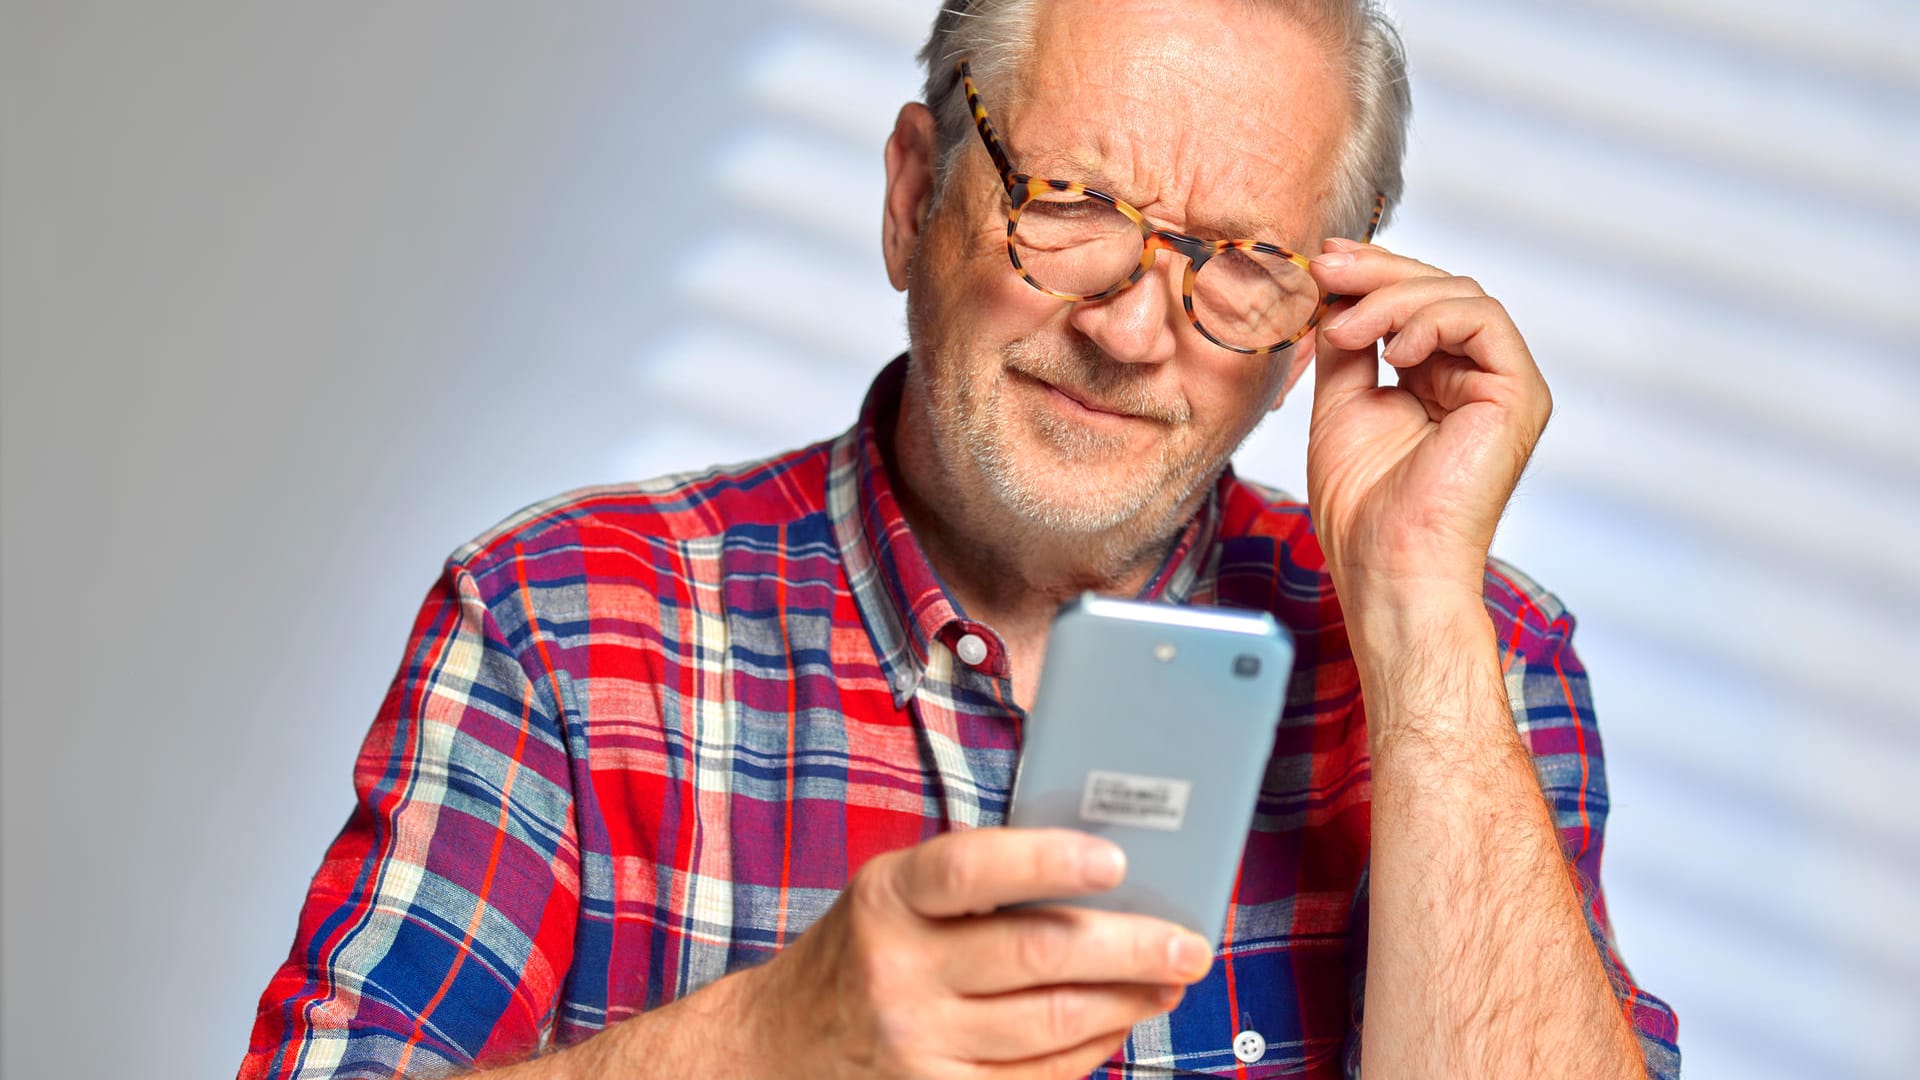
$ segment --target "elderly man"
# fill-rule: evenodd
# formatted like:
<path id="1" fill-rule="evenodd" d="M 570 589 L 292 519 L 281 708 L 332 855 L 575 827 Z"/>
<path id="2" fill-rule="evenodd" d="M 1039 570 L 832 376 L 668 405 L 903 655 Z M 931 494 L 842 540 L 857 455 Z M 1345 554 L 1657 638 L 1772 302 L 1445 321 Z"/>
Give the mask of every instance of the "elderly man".
<path id="1" fill-rule="evenodd" d="M 1487 555 L 1494 526 L 1550 413 L 1548 389 L 1509 315 L 1473 282 L 1370 244 L 1369 218 L 1398 197 L 1407 99 L 1397 39 L 1369 2 L 978 0 L 949 4 L 926 47 L 928 103 L 904 106 L 887 145 L 883 249 L 890 281 L 907 294 L 911 349 L 876 379 L 856 425 L 842 437 L 744 468 L 571 494 L 528 510 L 455 554 L 419 616 L 407 655 L 357 763 L 358 807 L 315 878 L 290 958 L 268 986 L 242 1077 L 435 1075 L 471 1067 L 499 1077 L 1138 1077 L 1176 1075 L 1605 1076 L 1677 1073 L 1672 1012 L 1633 984 L 1613 947 L 1598 877 L 1606 795 L 1597 734 L 1567 615 L 1555 598 Z M 1191 932 L 1142 916 L 1013 903 L 1109 888 L 1127 872 L 1113 846 L 1075 832 L 999 829 L 1053 611 L 1087 591 L 1268 610 L 1294 631 L 1300 658 L 1218 952 Z M 1316 360 L 1306 507 L 1234 477 L 1228 455 Z"/>

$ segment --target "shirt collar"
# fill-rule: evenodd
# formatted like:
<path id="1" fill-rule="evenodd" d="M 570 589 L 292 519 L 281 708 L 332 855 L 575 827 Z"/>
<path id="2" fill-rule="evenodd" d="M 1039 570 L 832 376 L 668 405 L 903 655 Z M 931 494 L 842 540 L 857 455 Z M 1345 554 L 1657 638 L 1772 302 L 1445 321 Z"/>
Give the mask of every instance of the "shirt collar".
<path id="1" fill-rule="evenodd" d="M 886 438 L 898 411 L 908 360 L 904 354 L 887 365 L 870 386 L 857 423 L 833 443 L 828 480 L 828 509 L 857 607 L 868 630 L 897 708 L 904 707 L 923 679 L 934 643 L 954 651 L 962 637 L 975 634 L 986 646 L 986 658 L 973 667 L 994 677 L 1006 677 L 1011 671 L 1003 642 L 990 627 L 968 618 L 936 574 L 900 511 L 886 467 Z M 1217 567 L 1217 539 L 1223 490 L 1233 481 L 1229 467 L 1170 548 L 1137 598 L 1174 604 L 1208 601 Z"/>

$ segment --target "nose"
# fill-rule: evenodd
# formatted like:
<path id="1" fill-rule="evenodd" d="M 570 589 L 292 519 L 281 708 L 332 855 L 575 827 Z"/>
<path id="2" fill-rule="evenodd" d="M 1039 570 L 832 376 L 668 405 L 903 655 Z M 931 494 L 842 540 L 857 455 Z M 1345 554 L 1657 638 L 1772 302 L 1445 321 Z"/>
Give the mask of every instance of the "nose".
<path id="1" fill-rule="evenodd" d="M 1181 302 L 1180 278 L 1186 266 L 1182 258 L 1162 250 L 1145 276 L 1119 293 L 1103 300 L 1073 302 L 1068 317 L 1069 324 L 1086 336 L 1110 358 L 1125 363 L 1154 364 L 1170 361 L 1176 351 L 1180 323 L 1186 322 Z"/>

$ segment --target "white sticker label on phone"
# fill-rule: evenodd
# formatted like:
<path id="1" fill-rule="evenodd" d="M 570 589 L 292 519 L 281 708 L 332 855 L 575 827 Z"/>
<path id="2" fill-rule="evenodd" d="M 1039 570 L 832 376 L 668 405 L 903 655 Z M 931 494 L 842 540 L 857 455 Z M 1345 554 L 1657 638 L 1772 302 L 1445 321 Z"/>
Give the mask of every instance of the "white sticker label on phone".
<path id="1" fill-rule="evenodd" d="M 1086 821 L 1175 831 L 1181 828 L 1187 808 L 1192 784 L 1184 780 L 1091 770 L 1087 777 L 1079 816 Z"/>

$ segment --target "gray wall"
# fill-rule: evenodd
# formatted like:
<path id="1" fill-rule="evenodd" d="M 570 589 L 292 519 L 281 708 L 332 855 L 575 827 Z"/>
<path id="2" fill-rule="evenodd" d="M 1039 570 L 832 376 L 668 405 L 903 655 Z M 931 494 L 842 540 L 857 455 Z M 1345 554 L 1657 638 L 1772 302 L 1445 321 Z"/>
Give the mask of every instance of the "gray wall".
<path id="1" fill-rule="evenodd" d="M 4 499 L 4 921 L 0 1067 L 8 1077 L 205 1077 L 231 1073 L 319 855 L 349 809 L 351 757 L 396 663 L 413 608 L 448 550 L 515 507 L 566 487 L 757 455 L 843 427 L 870 372 L 901 343 L 900 310 L 877 260 L 879 149 L 933 4 L 925 0 L 733 0 L 729 4 L 276 3 L 9 2 L 0 35 L 0 489 Z M 1555 386 L 1559 412 L 1497 545 L 1580 612 L 1616 793 L 1606 881 L 1627 956 L 1642 982 L 1677 1005 L 1690 1077 L 1895 1076 L 1920 1053 L 1920 833 L 1906 796 L 1920 776 L 1920 725 L 1909 687 L 1920 644 L 1920 445 L 1915 286 L 1920 284 L 1920 29 L 1900 0 L 1592 0 L 1554 4 L 1406 0 L 1418 109 L 1409 205 L 1383 242 L 1478 277 L 1513 308 Z M 1305 408 L 1288 408 L 1243 450 L 1241 471 L 1299 489 Z"/>

